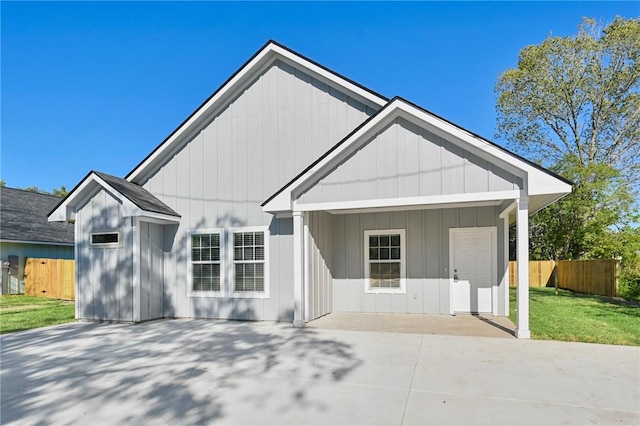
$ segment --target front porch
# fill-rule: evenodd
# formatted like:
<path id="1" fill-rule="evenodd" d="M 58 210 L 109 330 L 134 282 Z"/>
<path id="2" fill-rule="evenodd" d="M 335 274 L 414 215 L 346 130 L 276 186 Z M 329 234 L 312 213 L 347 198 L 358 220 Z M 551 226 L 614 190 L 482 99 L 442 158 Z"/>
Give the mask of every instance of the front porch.
<path id="1" fill-rule="evenodd" d="M 474 315 L 464 314 L 452 316 L 432 314 L 394 314 L 372 313 L 353 313 L 335 312 L 306 323 L 308 328 L 312 328 L 336 330 L 365 331 L 370 331 L 390 333 L 402 333 L 461 336 L 498 337 L 508 338 L 515 337 L 516 327 L 507 317 L 495 316 L 488 314 L 480 314 Z"/>

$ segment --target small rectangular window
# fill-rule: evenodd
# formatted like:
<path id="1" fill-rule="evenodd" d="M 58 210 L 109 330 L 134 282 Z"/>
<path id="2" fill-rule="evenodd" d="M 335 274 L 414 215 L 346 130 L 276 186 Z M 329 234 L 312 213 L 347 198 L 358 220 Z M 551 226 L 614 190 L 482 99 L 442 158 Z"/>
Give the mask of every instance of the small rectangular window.
<path id="1" fill-rule="evenodd" d="M 111 245 L 109 246 L 119 245 L 120 241 L 119 242 L 120 232 L 106 232 L 104 233 L 92 233 L 90 239 L 91 245 L 98 246 Z"/>

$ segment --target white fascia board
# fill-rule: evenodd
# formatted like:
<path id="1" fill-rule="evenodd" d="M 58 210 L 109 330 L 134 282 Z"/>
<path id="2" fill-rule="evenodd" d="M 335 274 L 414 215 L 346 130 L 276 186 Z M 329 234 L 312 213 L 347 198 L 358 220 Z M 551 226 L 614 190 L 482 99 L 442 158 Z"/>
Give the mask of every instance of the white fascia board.
<path id="1" fill-rule="evenodd" d="M 48 222 L 61 222 L 75 220 L 75 209 L 79 202 L 84 199 L 95 190 L 96 184 L 100 184 L 96 180 L 97 176 L 93 173 L 92 173 L 84 179 L 71 195 L 66 198 L 48 217 Z"/>
<path id="2" fill-rule="evenodd" d="M 462 206 L 466 204 L 469 206 L 476 206 L 476 203 L 482 203 L 482 205 L 497 205 L 501 203 L 505 200 L 515 200 L 521 195 L 519 190 L 507 190 L 509 191 L 487 192 L 414 197 L 383 199 L 376 199 L 341 202 L 319 203 L 301 204 L 294 202 L 293 211 L 332 211 L 336 212 L 341 210 L 352 211 L 366 209 L 395 208 L 399 208 L 403 209 L 412 207 L 423 208 L 427 206 L 448 207 L 452 206 Z"/>
<path id="3" fill-rule="evenodd" d="M 171 152 L 175 145 L 186 139 L 185 137 L 195 131 L 210 115 L 214 114 L 216 110 L 225 106 L 225 102 L 255 75 L 276 60 L 280 59 L 295 67 L 300 67 L 319 77 L 325 82 L 335 87 L 340 87 L 353 93 L 369 103 L 382 107 L 388 101 L 380 97 L 289 51 L 275 44 L 270 43 L 242 68 L 183 124 L 150 156 L 125 178 L 131 182 L 137 182 L 145 177 L 147 169 L 166 154 Z"/>

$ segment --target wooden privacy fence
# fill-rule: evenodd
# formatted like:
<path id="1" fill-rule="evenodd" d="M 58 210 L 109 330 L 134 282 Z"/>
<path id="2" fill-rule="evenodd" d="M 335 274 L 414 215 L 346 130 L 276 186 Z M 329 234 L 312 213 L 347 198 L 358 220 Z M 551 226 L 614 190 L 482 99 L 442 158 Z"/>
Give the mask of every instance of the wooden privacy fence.
<path id="1" fill-rule="evenodd" d="M 552 261 L 529 261 L 529 281 L 530 287 L 538 287 L 553 286 L 556 279 L 559 288 L 585 293 L 608 296 L 617 296 L 620 273 L 620 261 L 615 259 L 595 259 L 593 260 L 565 260 L 556 262 Z M 517 265 L 516 261 L 510 261 L 509 269 L 510 286 L 514 288 L 517 284 Z"/>
<path id="2" fill-rule="evenodd" d="M 529 261 L 529 287 L 544 287 L 553 285 L 553 276 L 555 268 L 555 261 Z M 511 261 L 509 264 L 509 280 L 511 287 L 516 287 L 517 283 L 517 262 Z"/>
<path id="3" fill-rule="evenodd" d="M 25 264 L 25 294 L 33 296 L 41 296 L 57 298 L 67 300 L 75 300 L 75 260 L 35 258 L 27 258 Z"/>

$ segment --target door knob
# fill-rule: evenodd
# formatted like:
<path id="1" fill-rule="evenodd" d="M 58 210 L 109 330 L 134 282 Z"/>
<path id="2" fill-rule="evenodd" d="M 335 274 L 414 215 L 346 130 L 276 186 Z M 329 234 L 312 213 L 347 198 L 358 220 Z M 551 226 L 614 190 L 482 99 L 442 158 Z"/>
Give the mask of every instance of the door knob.
<path id="1" fill-rule="evenodd" d="M 457 269 L 454 269 L 454 275 L 453 280 L 454 278 L 454 283 L 457 283 L 458 281 Z"/>

